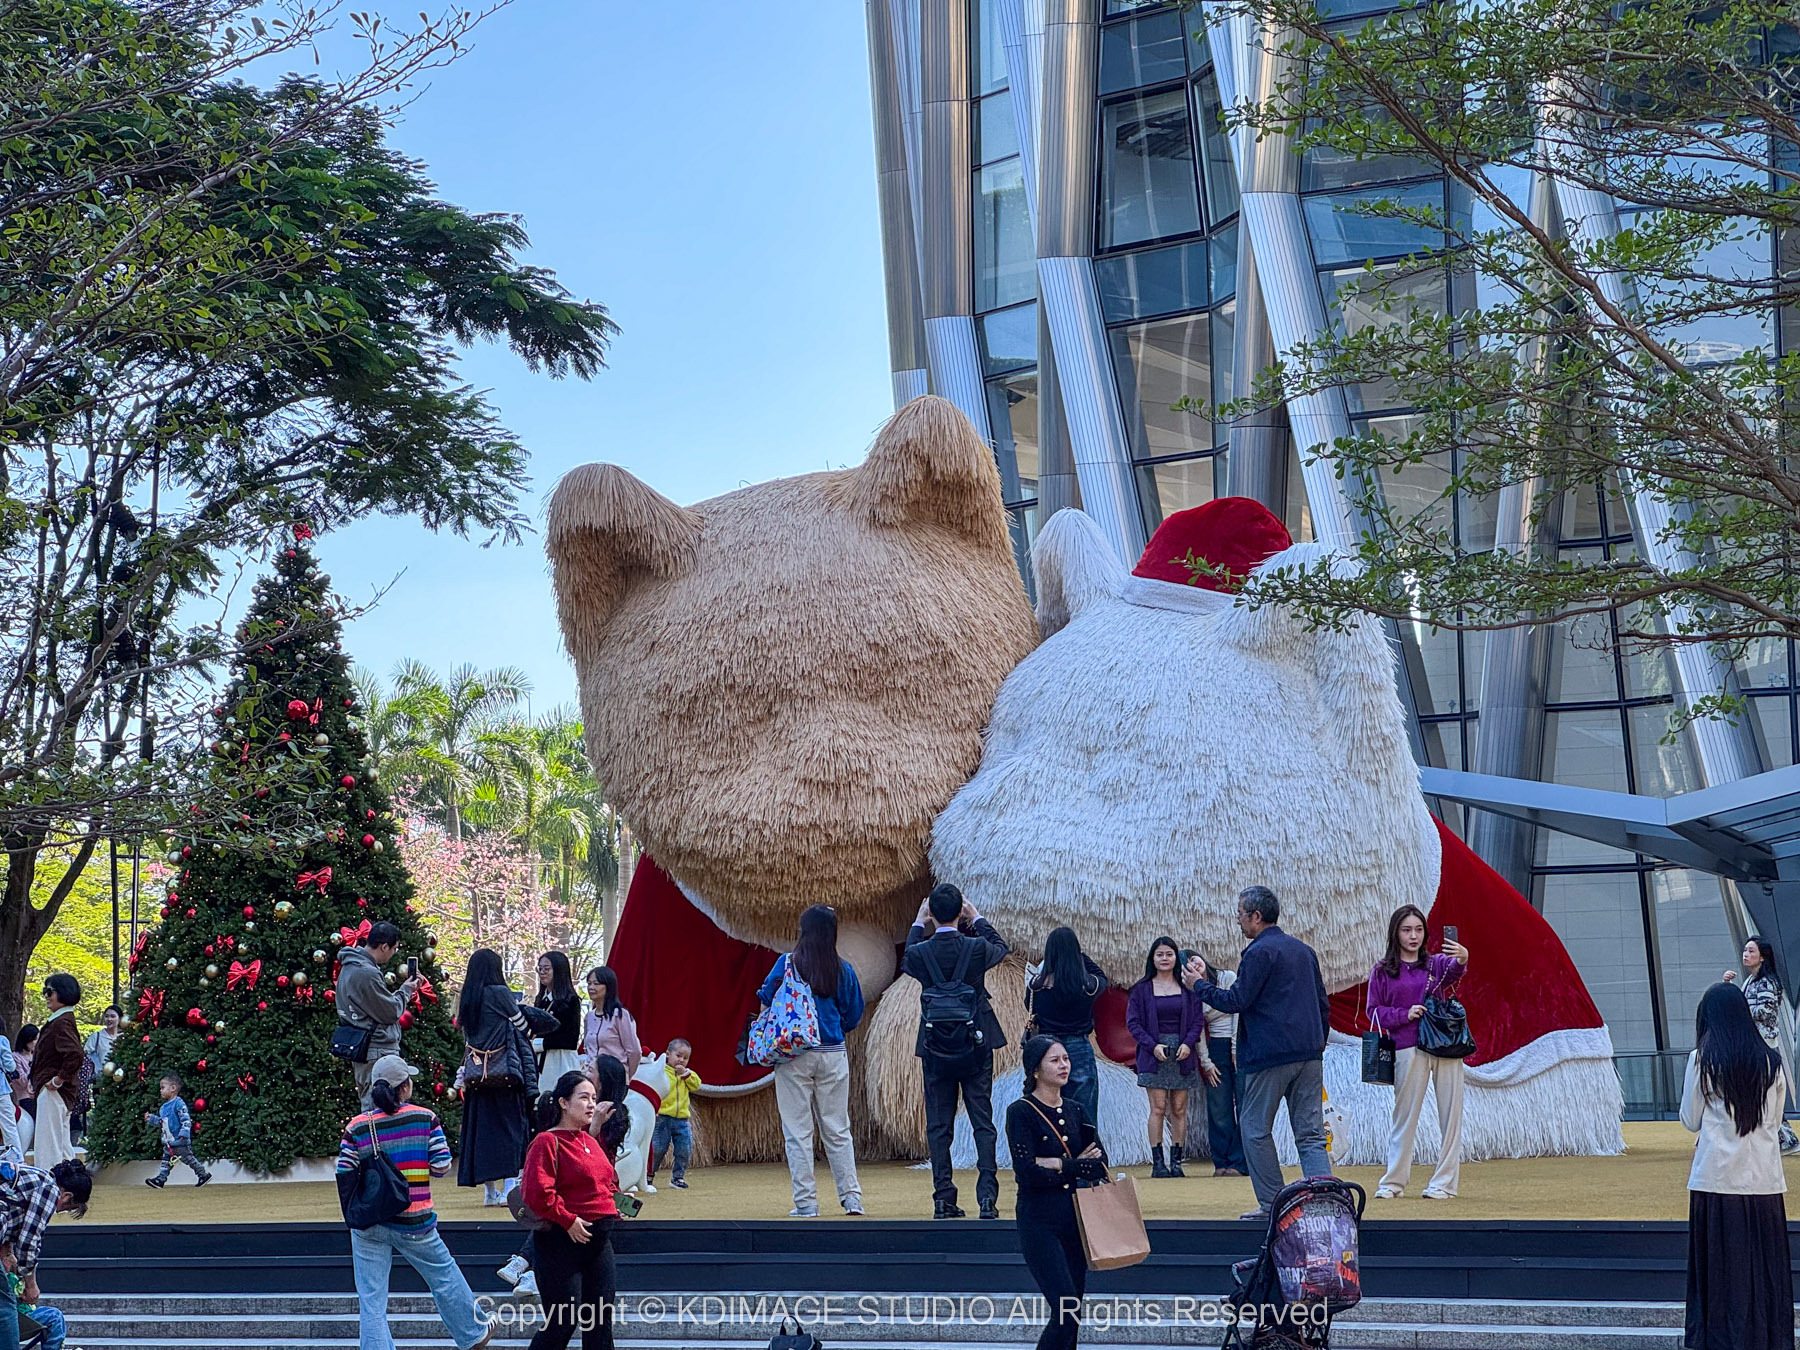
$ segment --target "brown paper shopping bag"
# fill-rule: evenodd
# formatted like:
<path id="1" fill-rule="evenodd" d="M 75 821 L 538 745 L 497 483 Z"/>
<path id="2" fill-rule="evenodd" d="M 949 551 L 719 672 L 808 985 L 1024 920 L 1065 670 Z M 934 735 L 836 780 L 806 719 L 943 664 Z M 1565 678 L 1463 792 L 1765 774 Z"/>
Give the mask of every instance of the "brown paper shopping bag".
<path id="1" fill-rule="evenodd" d="M 1089 1267 L 1096 1270 L 1110 1270 L 1134 1265 L 1144 1260 L 1151 1250 L 1134 1180 L 1122 1172 L 1115 1180 L 1075 1190 L 1074 1197 L 1078 1224 Z"/>

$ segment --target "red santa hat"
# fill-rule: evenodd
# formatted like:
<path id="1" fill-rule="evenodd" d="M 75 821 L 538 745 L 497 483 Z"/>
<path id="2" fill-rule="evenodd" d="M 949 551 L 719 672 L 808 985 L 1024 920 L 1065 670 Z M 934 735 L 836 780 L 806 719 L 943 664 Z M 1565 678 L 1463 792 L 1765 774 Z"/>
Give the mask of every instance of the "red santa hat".
<path id="1" fill-rule="evenodd" d="M 1224 497 L 1174 514 L 1162 521 L 1133 571 L 1135 576 L 1216 590 L 1236 591 L 1254 567 L 1291 546 L 1292 540 L 1283 523 L 1261 503 L 1245 497 Z"/>

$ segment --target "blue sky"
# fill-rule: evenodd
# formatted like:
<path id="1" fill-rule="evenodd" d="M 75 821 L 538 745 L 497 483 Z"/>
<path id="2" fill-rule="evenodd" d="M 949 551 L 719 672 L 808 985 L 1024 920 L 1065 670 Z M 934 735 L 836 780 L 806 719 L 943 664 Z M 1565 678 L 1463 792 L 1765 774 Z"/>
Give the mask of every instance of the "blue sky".
<path id="1" fill-rule="evenodd" d="M 766 478 L 858 462 L 890 405 L 863 4 L 848 0 L 632 5 L 619 0 L 518 0 L 479 28 L 472 54 L 435 76 L 389 138 L 400 151 L 426 162 L 445 199 L 468 209 L 522 214 L 533 240 L 530 261 L 553 268 L 575 296 L 604 302 L 621 328 L 606 370 L 590 383 L 533 375 L 503 346 L 467 352 L 463 368 L 532 453 L 528 509 L 535 520 L 561 472 L 592 459 L 616 462 L 684 505 Z M 574 700 L 574 676 L 560 648 L 540 538 L 489 550 L 404 520 L 377 519 L 324 533 L 318 549 L 338 591 L 355 604 L 392 583 L 382 603 L 347 629 L 346 647 L 358 662 L 386 675 L 402 656 L 444 668 L 462 662 L 520 665 L 535 682 L 534 711 Z"/>

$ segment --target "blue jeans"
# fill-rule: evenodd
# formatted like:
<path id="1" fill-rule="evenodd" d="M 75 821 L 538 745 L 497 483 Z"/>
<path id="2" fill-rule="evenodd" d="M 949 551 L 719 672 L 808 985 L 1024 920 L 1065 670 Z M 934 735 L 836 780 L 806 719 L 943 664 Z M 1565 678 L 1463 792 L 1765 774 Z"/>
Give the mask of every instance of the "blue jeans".
<path id="1" fill-rule="evenodd" d="M 0 1350 L 19 1350 L 18 1304 L 13 1294 L 10 1280 L 0 1272 Z"/>
<path id="2" fill-rule="evenodd" d="M 431 1294 L 439 1315 L 459 1350 L 471 1350 L 486 1333 L 487 1326 L 477 1310 L 473 1293 L 436 1228 L 416 1232 L 379 1225 L 363 1230 L 350 1229 L 354 1271 L 360 1309 L 360 1350 L 396 1350 L 386 1318 L 392 1259 L 397 1253 L 422 1276 Z"/>
<path id="3" fill-rule="evenodd" d="M 1062 1040 L 1071 1062 L 1070 1072 L 1065 1091 L 1081 1108 L 1088 1121 L 1098 1129 L 1098 1109 L 1099 1085 L 1094 1051 L 1090 1037 L 1071 1037 Z"/>
<path id="4" fill-rule="evenodd" d="M 672 1181 L 684 1180 L 691 1153 L 692 1141 L 691 1120 L 659 1115 L 655 1121 L 650 1153 L 650 1172 L 651 1178 L 673 1146 Z"/>
<path id="5" fill-rule="evenodd" d="M 42 1343 L 42 1350 L 61 1350 L 65 1343 L 67 1334 L 64 1314 L 58 1308 L 39 1306 L 28 1314 L 45 1329 L 45 1338 Z"/>
<path id="6" fill-rule="evenodd" d="M 1234 1063 L 1233 1044 L 1230 1038 L 1209 1037 L 1207 1043 L 1209 1056 L 1221 1074 L 1219 1085 L 1206 1085 L 1206 1098 L 1209 1150 L 1215 1169 L 1230 1168 L 1242 1172 L 1247 1170 L 1238 1115 L 1237 1077 Z"/>

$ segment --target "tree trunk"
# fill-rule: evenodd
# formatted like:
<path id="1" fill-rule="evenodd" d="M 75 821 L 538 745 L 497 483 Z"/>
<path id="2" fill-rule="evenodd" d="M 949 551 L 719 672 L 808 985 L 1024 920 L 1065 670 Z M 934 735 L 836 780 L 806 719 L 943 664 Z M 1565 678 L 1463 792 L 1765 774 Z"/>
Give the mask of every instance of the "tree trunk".
<path id="1" fill-rule="evenodd" d="M 617 883 L 606 907 L 602 931 L 602 949 L 603 959 L 610 954 L 611 944 L 624 908 L 635 867 L 637 852 L 635 842 L 628 828 L 621 822 L 618 828 L 618 844 L 617 848 L 618 868 Z"/>
<path id="2" fill-rule="evenodd" d="M 36 946 L 50 928 L 63 903 L 92 856 L 99 838 L 90 834 L 67 864 L 66 870 L 41 908 L 34 907 L 31 899 L 43 845 L 42 837 L 16 836 L 7 841 L 5 882 L 0 891 L 0 1013 L 15 1033 L 23 1018 L 28 967 Z"/>

